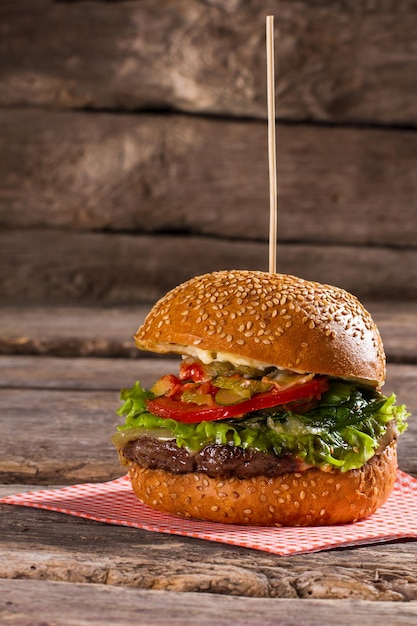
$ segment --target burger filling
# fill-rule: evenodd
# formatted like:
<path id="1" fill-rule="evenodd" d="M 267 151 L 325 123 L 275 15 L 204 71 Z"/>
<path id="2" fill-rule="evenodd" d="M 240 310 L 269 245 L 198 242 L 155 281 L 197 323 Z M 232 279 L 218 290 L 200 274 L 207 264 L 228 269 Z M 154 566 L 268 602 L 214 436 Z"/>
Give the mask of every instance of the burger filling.
<path id="1" fill-rule="evenodd" d="M 150 390 L 143 389 L 138 381 L 131 389 L 122 389 L 121 396 L 123 403 L 117 414 L 126 418 L 112 439 L 119 452 L 122 462 L 128 465 L 134 462 L 144 467 L 165 469 L 174 473 L 204 472 L 211 476 L 250 478 L 259 475 L 270 477 L 314 467 L 327 471 L 335 469 L 343 472 L 360 467 L 405 430 L 408 414 L 404 406 L 395 406 L 395 396 L 386 397 L 373 388 L 338 379 L 311 374 L 301 374 L 272 367 L 261 369 L 216 361 L 206 364 L 196 358 L 186 358 L 181 363 L 178 376 L 169 373 L 156 381 Z"/>

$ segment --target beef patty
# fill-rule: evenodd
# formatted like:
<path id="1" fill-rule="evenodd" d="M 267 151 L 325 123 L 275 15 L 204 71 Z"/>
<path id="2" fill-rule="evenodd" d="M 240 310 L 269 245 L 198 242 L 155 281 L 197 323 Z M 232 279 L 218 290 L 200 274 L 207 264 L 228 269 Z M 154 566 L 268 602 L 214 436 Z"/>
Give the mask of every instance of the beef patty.
<path id="1" fill-rule="evenodd" d="M 223 477 L 236 476 L 240 478 L 250 478 L 262 475 L 268 477 L 273 477 L 306 469 L 305 465 L 301 460 L 289 455 L 277 456 L 273 454 L 258 452 L 251 449 L 245 449 L 232 445 L 210 444 L 194 455 L 186 449 L 178 447 L 174 440 L 163 441 L 147 436 L 142 436 L 126 444 L 122 451 L 123 456 L 126 460 L 134 462 L 143 467 L 167 470 L 176 474 L 180 473 L 203 472 L 212 477 Z"/>
<path id="2" fill-rule="evenodd" d="M 135 462 L 140 466 L 152 469 L 163 469 L 176 474 L 196 472 L 203 472 L 212 477 L 228 477 L 235 476 L 242 479 L 263 476 L 270 478 L 282 475 L 286 473 L 301 472 L 309 468 L 303 461 L 289 454 L 277 455 L 270 453 L 259 452 L 249 448 L 245 449 L 232 445 L 211 444 L 194 454 L 190 452 L 185 448 L 180 448 L 176 445 L 175 440 L 162 440 L 144 435 L 128 442 L 120 452 L 127 462 Z M 379 448 L 374 452 L 377 456 L 392 440 L 398 438 L 394 421 L 389 421 L 386 432 L 379 441 Z"/>

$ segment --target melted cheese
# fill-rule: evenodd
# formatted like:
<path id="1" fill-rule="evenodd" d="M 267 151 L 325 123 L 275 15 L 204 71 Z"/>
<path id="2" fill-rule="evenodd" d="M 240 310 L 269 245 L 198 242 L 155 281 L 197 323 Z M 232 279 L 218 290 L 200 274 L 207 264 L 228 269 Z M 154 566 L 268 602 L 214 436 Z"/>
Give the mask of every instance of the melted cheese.
<path id="1" fill-rule="evenodd" d="M 184 355 L 195 357 L 197 358 L 206 365 L 216 361 L 221 362 L 228 362 L 236 367 L 245 366 L 257 369 L 265 369 L 269 367 L 274 367 L 277 369 L 288 372 L 289 371 L 299 374 L 306 374 L 306 371 L 296 370 L 289 370 L 286 368 L 281 368 L 277 365 L 252 359 L 246 357 L 242 357 L 232 353 L 215 351 L 203 350 L 193 346 L 182 346 L 181 350 Z"/>

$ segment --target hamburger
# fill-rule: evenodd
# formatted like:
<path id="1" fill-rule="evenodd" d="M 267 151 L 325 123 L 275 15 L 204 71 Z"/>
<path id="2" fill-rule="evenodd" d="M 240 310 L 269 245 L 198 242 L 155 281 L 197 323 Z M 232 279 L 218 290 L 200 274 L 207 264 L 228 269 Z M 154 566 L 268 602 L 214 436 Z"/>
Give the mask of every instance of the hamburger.
<path id="1" fill-rule="evenodd" d="M 407 408 L 395 404 L 395 396 L 385 397 L 381 392 L 386 373 L 384 348 L 375 322 L 356 297 L 342 289 L 283 274 L 239 270 L 215 272 L 199 276 L 177 286 L 155 304 L 134 337 L 139 350 L 182 355 L 177 371 L 165 374 L 147 391 L 139 383 L 121 392 L 122 405 L 117 413 L 125 418 L 112 440 L 129 474 L 135 495 L 144 503 L 157 510 L 182 517 L 234 524 L 276 526 L 305 526 L 339 524 L 365 519 L 385 502 L 393 488 L 397 469 L 397 436 L 406 429 Z"/>

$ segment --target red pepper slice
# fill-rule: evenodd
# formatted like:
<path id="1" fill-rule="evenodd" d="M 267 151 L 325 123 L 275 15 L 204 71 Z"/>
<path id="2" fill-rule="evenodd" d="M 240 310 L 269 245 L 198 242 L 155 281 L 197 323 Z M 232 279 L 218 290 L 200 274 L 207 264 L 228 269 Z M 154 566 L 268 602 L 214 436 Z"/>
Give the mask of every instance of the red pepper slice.
<path id="1" fill-rule="evenodd" d="M 276 389 L 263 393 L 257 394 L 250 399 L 236 404 L 227 406 L 213 405 L 200 405 L 175 400 L 166 396 L 156 398 L 147 401 L 147 409 L 155 415 L 185 423 L 195 423 L 203 421 L 212 421 L 230 418 L 241 417 L 247 413 L 280 405 L 286 405 L 294 401 L 318 399 L 329 387 L 328 379 L 324 377 L 318 377 L 303 384 L 299 384 L 282 391 Z"/>
<path id="2" fill-rule="evenodd" d="M 208 379 L 201 364 L 194 361 L 192 362 L 183 361 L 180 365 L 179 374 L 179 378 L 181 381 L 190 380 L 197 382 L 203 382 Z"/>

